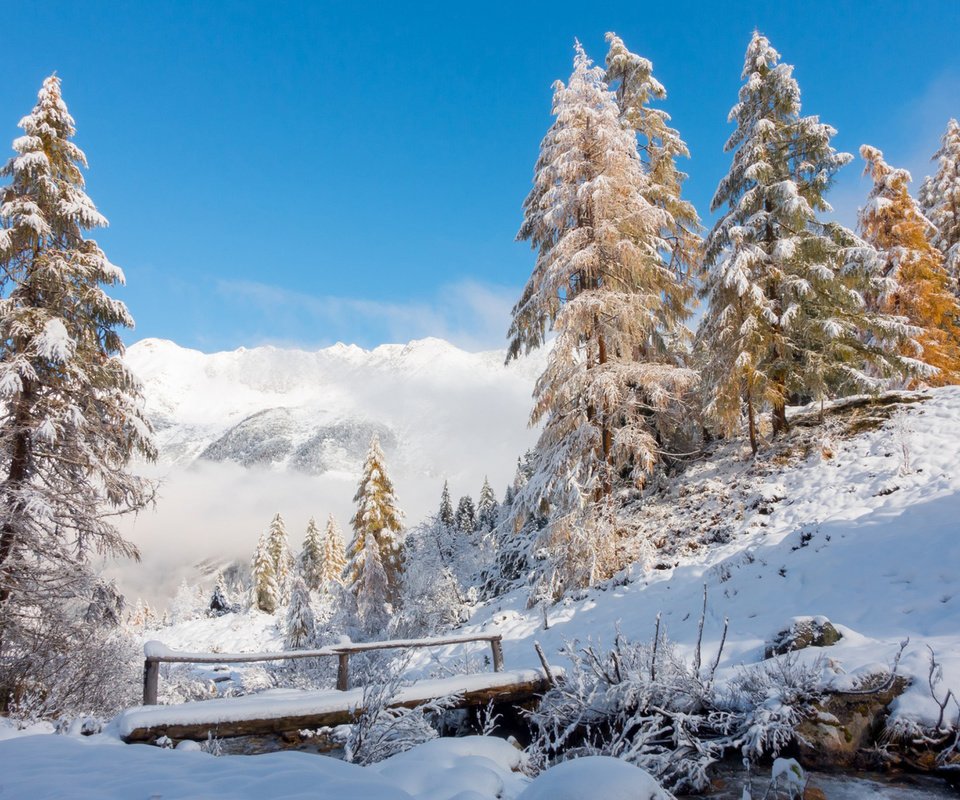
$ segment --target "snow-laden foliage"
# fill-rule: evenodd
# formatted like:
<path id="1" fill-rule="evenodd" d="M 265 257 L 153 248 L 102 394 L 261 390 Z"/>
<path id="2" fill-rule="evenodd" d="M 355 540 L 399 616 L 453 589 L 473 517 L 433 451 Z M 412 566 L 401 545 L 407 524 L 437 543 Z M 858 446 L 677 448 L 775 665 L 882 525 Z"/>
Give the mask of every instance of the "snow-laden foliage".
<path id="1" fill-rule="evenodd" d="M 606 57 L 605 80 L 615 91 L 622 122 L 639 137 L 639 154 L 644 163 L 647 180 L 643 190 L 644 198 L 665 213 L 661 238 L 667 248 L 669 264 L 679 276 L 686 279 L 698 273 L 702 260 L 701 226 L 699 216 L 691 202 L 682 198 L 682 185 L 687 177 L 677 166 L 678 157 L 690 158 L 689 150 L 678 131 L 669 126 L 670 116 L 665 110 L 650 107 L 651 101 L 661 101 L 667 98 L 666 88 L 653 76 L 653 65 L 649 60 L 629 51 L 621 38 L 611 32 L 605 35 L 610 47 Z M 677 291 L 668 299 L 686 304 L 693 290 L 687 285 L 683 291 Z M 678 319 L 684 319 L 685 311 L 682 306 L 674 309 Z"/>
<path id="2" fill-rule="evenodd" d="M 876 259 L 870 264 L 878 290 L 867 298 L 868 305 L 907 319 L 921 331 L 917 338 L 922 350 L 919 356 L 924 363 L 935 368 L 923 380 L 932 385 L 947 385 L 960 381 L 960 304 L 950 285 L 950 279 L 943 265 L 943 255 L 928 238 L 931 225 L 909 193 L 910 174 L 906 170 L 893 168 L 884 161 L 882 151 L 864 144 L 859 151 L 866 163 L 865 172 L 874 182 L 866 205 L 860 211 L 859 224 L 862 237 L 876 249 Z"/>
<path id="3" fill-rule="evenodd" d="M 269 549 L 267 539 L 265 535 L 259 539 L 252 563 L 252 575 L 253 579 L 252 592 L 252 604 L 262 612 L 273 614 L 281 604 L 281 591 L 277 581 L 276 566 Z"/>
<path id="4" fill-rule="evenodd" d="M 381 669 L 365 682 L 361 706 L 363 710 L 357 721 L 352 725 L 344 747 L 345 761 L 362 764 L 372 764 L 436 738 L 439 734 L 438 723 L 444 712 L 456 704 L 457 697 L 439 698 L 413 708 L 389 708 L 404 684 L 402 665 Z"/>
<path id="5" fill-rule="evenodd" d="M 560 589 L 591 583 L 617 569 L 606 557 L 609 513 L 595 514 L 590 506 L 599 500 L 608 501 L 621 474 L 640 485 L 658 460 L 660 427 L 666 412 L 695 381 L 694 372 L 678 367 L 676 346 L 686 315 L 684 291 L 666 257 L 670 249 L 661 234 L 669 215 L 643 197 L 648 183 L 633 131 L 622 124 L 615 96 L 578 43 L 571 79 L 554 85 L 553 111 L 556 118 L 543 141 L 518 238 L 529 241 L 538 254 L 533 272 L 513 310 L 508 360 L 544 344 L 549 329 L 556 333 L 547 368 L 536 383 L 531 424 L 543 423 L 533 474 L 514 502 L 515 530 L 522 526 L 522 517 L 549 508 L 550 525 L 543 545 L 553 552 L 551 581 Z M 587 568 L 567 560 L 571 553 L 579 555 L 584 546 L 590 551 Z M 570 543 L 571 534 L 583 535 L 583 545 Z"/>
<path id="6" fill-rule="evenodd" d="M 951 119 L 941 140 L 941 147 L 932 157 L 938 164 L 935 174 L 926 178 L 920 192 L 920 201 L 925 216 L 933 224 L 932 241 L 944 256 L 944 266 L 950 278 L 953 291 L 960 297 L 960 123 L 955 119 Z"/>
<path id="7" fill-rule="evenodd" d="M 285 647 L 290 650 L 305 649 L 315 646 L 317 637 L 316 621 L 311 604 L 310 592 L 303 578 L 298 575 L 292 579 L 291 593 L 285 620 Z"/>
<path id="8" fill-rule="evenodd" d="M 800 116 L 800 90 L 789 65 L 784 65 L 766 37 L 756 32 L 747 48 L 739 100 L 729 114 L 736 128 L 724 147 L 734 155 L 729 173 L 720 181 L 711 209 L 725 209 L 705 244 L 707 271 L 703 293 L 710 301 L 699 331 L 706 413 L 728 435 L 738 432 L 745 407 L 752 449 L 758 448 L 758 412 L 771 409 L 774 435 L 787 430 L 786 405 L 883 387 L 883 379 L 909 371 L 914 362 L 899 353 L 918 332 L 903 319 L 865 308 L 864 293 L 870 286 L 870 271 L 861 267 L 872 248 L 841 225 L 821 220 L 820 214 L 832 210 L 824 197 L 838 170 L 853 158 L 835 150 L 830 143 L 836 131 L 813 116 Z"/>
<path id="9" fill-rule="evenodd" d="M 358 624 L 367 636 L 384 633 L 390 620 L 393 608 L 391 601 L 392 594 L 389 579 L 375 537 L 371 535 L 366 538 L 364 550 L 356 553 L 350 565 L 357 571 L 357 578 L 351 587 L 356 599 L 356 614 Z"/>
<path id="10" fill-rule="evenodd" d="M 294 565 L 294 560 L 289 545 L 289 539 L 285 524 L 280 514 L 278 512 L 272 520 L 265 534 L 265 546 L 273 565 L 275 578 L 281 599 L 285 599 L 288 593 L 288 581 Z"/>
<path id="11" fill-rule="evenodd" d="M 480 493 L 476 509 L 477 527 L 481 532 L 490 532 L 495 528 L 498 522 L 500 513 L 500 505 L 497 500 L 495 494 L 486 477 L 485 478 Z"/>
<path id="12" fill-rule="evenodd" d="M 73 143 L 75 124 L 62 98 L 58 77 L 46 78 L 33 111 L 19 122 L 25 134 L 14 141 L 15 155 L 0 171 L 7 180 L 0 205 L 0 405 L 5 410 L 0 420 L 0 710 L 14 696 L 46 680 L 45 665 L 85 635 L 75 629 L 83 617 L 70 610 L 90 588 L 89 554 L 138 557 L 135 547 L 121 537 L 115 525 L 116 514 L 143 508 L 152 498 L 152 484 L 127 472 L 131 457 L 155 458 L 151 427 L 143 412 L 140 384 L 122 362 L 123 346 L 118 330 L 134 324 L 124 304 L 108 296 L 103 288 L 123 284 L 123 274 L 85 232 L 108 224 L 84 191 L 85 154 Z"/>
<path id="13" fill-rule="evenodd" d="M 631 643 L 619 636 L 608 652 L 594 645 L 569 644 L 565 651 L 573 666 L 530 716 L 538 734 L 530 749 L 533 760 L 542 766 L 582 754 L 615 756 L 643 768 L 674 792 L 702 792 L 710 786 L 709 768 L 728 752 L 738 748 L 751 761 L 779 753 L 796 738 L 798 724 L 812 713 L 821 688 L 819 668 L 802 666 L 796 658 L 787 655 L 758 665 L 744 666 L 732 680 L 715 681 L 719 654 L 708 664 L 701 664 L 700 646 L 691 660 L 684 659 L 658 628 L 650 643 Z"/>
<path id="14" fill-rule="evenodd" d="M 386 472 L 385 457 L 376 434 L 372 438 L 364 464 L 360 483 L 354 498 L 357 510 L 351 520 L 354 536 L 347 553 L 348 561 L 345 572 L 346 583 L 358 597 L 361 590 L 361 580 L 370 538 L 378 552 L 377 559 L 386 577 L 386 602 L 394 603 L 399 593 L 403 564 L 402 512 L 399 507 L 395 496 L 392 482 Z"/>
<path id="15" fill-rule="evenodd" d="M 461 497 L 458 503 L 455 520 L 457 529 L 463 534 L 469 536 L 475 533 L 477 527 L 476 508 L 472 498 L 468 495 Z"/>
<path id="16" fill-rule="evenodd" d="M 297 558 L 296 569 L 298 575 L 310 590 L 319 590 L 324 582 L 323 572 L 325 559 L 324 554 L 324 544 L 314 518 L 312 516 L 309 520 L 302 548 Z"/>
<path id="17" fill-rule="evenodd" d="M 321 587 L 329 592 L 332 584 L 342 585 L 344 580 L 344 571 L 346 567 L 346 557 L 342 531 L 335 517 L 330 513 L 326 524 L 322 541 L 323 546 L 322 557 Z"/>

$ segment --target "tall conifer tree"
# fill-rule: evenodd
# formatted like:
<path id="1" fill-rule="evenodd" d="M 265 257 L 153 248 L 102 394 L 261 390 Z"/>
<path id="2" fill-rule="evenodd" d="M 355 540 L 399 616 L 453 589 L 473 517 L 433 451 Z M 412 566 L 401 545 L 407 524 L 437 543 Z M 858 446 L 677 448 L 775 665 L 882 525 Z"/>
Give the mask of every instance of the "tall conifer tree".
<path id="1" fill-rule="evenodd" d="M 536 451 L 534 473 L 513 504 L 515 515 L 530 515 L 548 505 L 552 522 L 548 534 L 558 558 L 559 587 L 588 584 L 615 567 L 599 552 L 607 549 L 614 479 L 625 469 L 640 484 L 659 458 L 656 417 L 695 381 L 692 372 L 676 367 L 675 341 L 684 315 L 683 289 L 664 254 L 670 250 L 661 234 L 668 216 L 644 197 L 648 184 L 632 129 L 622 126 L 616 98 L 577 42 L 573 73 L 568 84 L 554 84 L 553 123 L 542 143 L 531 191 L 524 204 L 525 217 L 517 238 L 529 241 L 538 254 L 533 272 L 513 312 L 508 360 L 542 345 L 549 328 L 557 332 L 547 367 L 536 383 L 531 424 L 544 423 Z M 579 538 L 577 548 L 569 548 L 569 537 Z"/>
<path id="2" fill-rule="evenodd" d="M 346 566 L 345 548 L 341 529 L 334 516 L 330 514 L 327 521 L 323 538 L 323 548 L 321 584 L 327 588 L 332 584 L 342 585 L 344 578 L 344 570 Z"/>
<path id="3" fill-rule="evenodd" d="M 34 110 L 19 122 L 24 134 L 13 142 L 16 154 L 0 171 L 9 182 L 0 191 L 0 405 L 4 410 L 0 425 L 0 702 L 2 710 L 11 689 L 4 674 L 12 669 L 13 681 L 31 680 L 35 690 L 42 691 L 41 661 L 56 659 L 80 622 L 69 609 L 90 590 L 89 553 L 137 557 L 136 547 L 121 537 L 114 523 L 116 514 L 143 508 L 153 496 L 150 482 L 127 472 L 131 457 L 156 457 L 151 428 L 143 411 L 140 385 L 122 362 L 123 346 L 118 330 L 134 324 L 124 304 L 108 296 L 103 288 L 124 283 L 124 275 L 85 232 L 108 224 L 84 191 L 85 154 L 72 142 L 76 126 L 62 98 L 59 78 L 52 76 L 44 81 Z"/>
<path id="4" fill-rule="evenodd" d="M 774 435 L 787 430 L 786 406 L 792 397 L 806 402 L 843 391 L 875 389 L 884 385 L 882 379 L 910 368 L 907 360 L 897 355 L 895 345 L 904 346 L 915 331 L 901 319 L 863 309 L 868 277 L 861 265 L 871 249 L 843 226 L 821 220 L 820 214 L 832 210 L 824 197 L 838 170 L 853 158 L 830 146 L 835 130 L 812 116 L 800 116 L 800 91 L 791 71 L 763 35 L 755 33 L 747 50 L 739 99 L 729 114 L 737 126 L 724 148 L 734 153 L 730 172 L 720 183 L 712 203 L 713 210 L 726 209 L 708 237 L 706 252 L 707 272 L 704 293 L 710 300 L 699 333 L 708 416 L 729 434 L 737 430 L 745 408 L 752 450 L 758 447 L 758 412 L 770 408 Z"/>
<path id="5" fill-rule="evenodd" d="M 318 591 L 324 584 L 324 563 L 325 559 L 324 544 L 314 518 L 310 517 L 302 549 L 297 561 L 298 573 L 309 590 Z"/>

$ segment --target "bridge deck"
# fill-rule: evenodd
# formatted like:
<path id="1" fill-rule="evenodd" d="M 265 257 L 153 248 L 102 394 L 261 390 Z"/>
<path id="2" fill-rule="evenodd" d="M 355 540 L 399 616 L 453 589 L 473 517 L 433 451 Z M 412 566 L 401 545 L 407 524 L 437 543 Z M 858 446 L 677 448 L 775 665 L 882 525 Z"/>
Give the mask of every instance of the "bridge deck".
<path id="1" fill-rule="evenodd" d="M 209 733 L 218 738 L 284 732 L 338 725 L 353 721 L 362 713 L 363 689 L 344 691 L 273 690 L 254 695 L 199 701 L 167 706 L 143 706 L 125 710 L 113 721 L 118 733 L 125 742 L 151 742 L 165 735 L 175 740 L 190 739 L 198 741 L 206 740 Z M 506 702 L 522 702 L 548 690 L 549 683 L 540 670 L 517 670 L 480 674 L 462 675 L 416 682 L 400 689 L 391 707 L 413 707 L 437 698 L 459 695 L 455 708 Z"/>

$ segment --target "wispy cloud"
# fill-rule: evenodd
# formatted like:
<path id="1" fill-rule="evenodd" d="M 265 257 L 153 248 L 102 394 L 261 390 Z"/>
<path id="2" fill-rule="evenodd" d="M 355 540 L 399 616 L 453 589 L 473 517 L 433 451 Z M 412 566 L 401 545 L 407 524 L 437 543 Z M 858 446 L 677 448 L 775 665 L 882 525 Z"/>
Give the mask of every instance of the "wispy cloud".
<path id="1" fill-rule="evenodd" d="M 220 280 L 216 286 L 218 297 L 250 321 L 271 332 L 252 344 L 268 342 L 288 344 L 313 345 L 342 341 L 369 346 L 386 342 L 402 342 L 431 336 L 445 339 L 464 349 L 473 351 L 503 347 L 512 305 L 518 293 L 516 288 L 499 286 L 468 280 L 442 285 L 432 297 L 398 302 L 310 294 L 260 282 Z"/>

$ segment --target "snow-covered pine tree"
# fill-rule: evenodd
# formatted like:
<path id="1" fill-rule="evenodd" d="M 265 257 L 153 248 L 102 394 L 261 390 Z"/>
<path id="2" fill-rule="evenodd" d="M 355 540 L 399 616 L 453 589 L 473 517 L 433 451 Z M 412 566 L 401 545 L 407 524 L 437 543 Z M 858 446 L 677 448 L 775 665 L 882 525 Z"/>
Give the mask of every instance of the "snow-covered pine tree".
<path id="1" fill-rule="evenodd" d="M 653 75 L 653 65 L 649 60 L 629 51 L 623 41 L 612 31 L 605 35 L 610 47 L 607 54 L 605 80 L 615 91 L 621 119 L 639 138 L 639 152 L 644 163 L 647 180 L 643 193 L 648 201 L 665 212 L 661 237 L 667 248 L 669 264 L 680 277 L 686 278 L 699 272 L 702 258 L 701 222 L 693 204 L 682 198 L 682 185 L 688 176 L 677 167 L 677 158 L 690 156 L 688 148 L 678 131 L 669 126 L 670 116 L 663 109 L 650 108 L 651 101 L 663 101 L 667 96 L 665 88 Z M 687 318 L 686 305 L 692 296 L 692 284 L 685 281 L 683 291 L 675 291 L 666 299 L 681 304 L 673 310 L 678 320 Z"/>
<path id="2" fill-rule="evenodd" d="M 297 559 L 297 571 L 309 590 L 318 591 L 323 585 L 324 579 L 323 575 L 325 554 L 324 553 L 324 542 L 317 527 L 315 520 L 312 516 L 309 520 L 302 549 Z"/>
<path id="3" fill-rule="evenodd" d="M 659 458 L 658 428 L 659 414 L 695 382 L 694 372 L 677 367 L 676 346 L 686 313 L 683 298 L 686 292 L 664 255 L 670 249 L 661 235 L 667 215 L 643 196 L 648 184 L 633 131 L 622 125 L 615 97 L 604 81 L 603 70 L 593 67 L 578 42 L 570 83 L 554 83 L 553 123 L 542 143 L 531 191 L 524 204 L 525 218 L 518 235 L 538 251 L 537 263 L 513 311 L 508 361 L 543 344 L 549 328 L 557 333 L 546 369 L 536 383 L 531 424 L 544 423 L 536 451 L 535 474 L 514 502 L 515 513 L 524 516 L 549 506 L 551 549 L 566 553 L 564 541 L 575 530 L 595 530 L 594 543 L 603 550 L 606 525 L 593 524 L 611 516 L 608 509 L 598 516 L 595 504 L 608 505 L 616 480 L 624 470 L 639 485 Z M 575 563 L 561 556 L 559 589 L 590 583 L 617 568 L 609 559 L 579 555 Z"/>
<path id="4" fill-rule="evenodd" d="M 739 100 L 729 114 L 737 126 L 724 148 L 734 153 L 731 170 L 720 182 L 711 209 L 727 207 L 708 237 L 706 252 L 707 271 L 703 293 L 710 300 L 698 334 L 708 417 L 729 435 L 737 431 L 745 408 L 752 449 L 758 448 L 757 412 L 771 408 L 774 435 L 787 430 L 786 405 L 792 398 L 807 402 L 844 391 L 879 389 L 885 378 L 910 368 L 909 361 L 895 353 L 917 332 L 902 320 L 864 309 L 863 293 L 870 278 L 861 267 L 871 249 L 846 228 L 820 219 L 818 215 L 831 210 L 824 196 L 839 169 L 851 160 L 851 155 L 837 152 L 830 143 L 835 130 L 812 116 L 800 117 L 800 90 L 789 65 L 783 64 L 767 38 L 755 31 L 747 50 Z"/>
<path id="5" fill-rule="evenodd" d="M 227 595 L 226 584 L 222 570 L 217 573 L 214 587 L 209 604 L 209 612 L 215 616 L 221 616 L 229 612 L 231 608 Z"/>
<path id="6" fill-rule="evenodd" d="M 452 526 L 456 523 L 447 480 L 445 481 L 442 492 L 438 516 L 440 522 L 445 525 Z"/>
<path id="7" fill-rule="evenodd" d="M 84 615 L 84 620 L 88 623 L 108 628 L 118 627 L 123 619 L 123 612 L 126 604 L 125 599 L 114 581 L 96 580 L 90 602 Z"/>
<path id="8" fill-rule="evenodd" d="M 401 523 L 402 515 L 396 500 L 392 483 L 386 472 L 385 457 L 379 443 L 379 437 L 374 433 L 364 464 L 361 480 L 354 498 L 358 508 L 350 522 L 354 531 L 354 538 L 349 547 L 346 574 L 347 583 L 355 593 L 359 592 L 360 571 L 359 564 L 367 547 L 367 540 L 372 538 L 378 549 L 380 562 L 387 577 L 387 601 L 396 603 L 403 568 L 402 529 Z"/>
<path id="9" fill-rule="evenodd" d="M 280 595 L 281 603 L 288 593 L 288 580 L 294 564 L 294 560 L 289 547 L 289 540 L 284 521 L 278 512 L 272 520 L 266 534 L 266 546 L 274 567 L 274 576 Z"/>
<path id="10" fill-rule="evenodd" d="M 137 558 L 137 549 L 120 535 L 114 523 L 116 515 L 145 507 L 153 497 L 152 483 L 127 471 L 131 457 L 156 458 L 151 428 L 143 412 L 140 384 L 125 366 L 119 329 L 134 325 L 124 304 L 108 296 L 103 288 L 124 283 L 124 275 L 85 232 L 108 224 L 84 191 L 85 154 L 72 142 L 76 126 L 62 98 L 59 78 L 52 76 L 44 80 L 35 108 L 18 123 L 25 133 L 13 142 L 16 154 L 0 171 L 9 182 L 0 193 L 0 405 L 5 410 L 0 423 L 0 665 L 0 710 L 14 685 L 26 679 L 41 687 L 43 668 L 33 656 L 55 659 L 69 647 L 70 636 L 83 622 L 72 609 L 93 585 L 86 557 L 94 553 Z"/>
<path id="11" fill-rule="evenodd" d="M 357 569 L 357 578 L 354 584 L 358 622 L 359 626 L 368 634 L 382 633 L 389 623 L 392 612 L 391 595 L 400 589 L 391 587 L 387 572 L 381 558 L 381 552 L 374 535 L 366 535 L 364 539 L 363 549 L 358 552 L 350 564 Z"/>
<path id="12" fill-rule="evenodd" d="M 291 581 L 291 593 L 285 621 L 285 647 L 290 650 L 305 649 L 312 647 L 315 643 L 316 633 L 316 621 L 311 605 L 310 592 L 302 576 L 295 574 Z"/>
<path id="13" fill-rule="evenodd" d="M 944 266 L 950 278 L 952 291 L 960 297 L 960 123 L 955 119 L 950 119 L 941 141 L 941 147 L 932 157 L 938 164 L 935 174 L 926 178 L 920 192 L 920 203 L 924 214 L 933 226 L 931 233 L 933 243 L 944 255 Z"/>
<path id="14" fill-rule="evenodd" d="M 473 500 L 469 495 L 462 496 L 458 503 L 455 519 L 456 528 L 462 533 L 471 534 L 475 532 L 477 527 L 476 520 L 476 512 Z"/>
<path id="15" fill-rule="evenodd" d="M 960 378 L 960 305 L 950 286 L 950 279 L 943 265 L 943 254 L 928 239 L 930 224 L 909 192 L 910 173 L 903 169 L 895 169 L 886 163 L 880 150 L 864 144 L 859 151 L 866 163 L 865 172 L 873 179 L 873 187 L 867 203 L 859 214 L 860 235 L 877 250 L 877 259 L 873 268 L 877 277 L 886 284 L 886 290 L 879 296 L 869 298 L 882 310 L 907 319 L 922 330 L 918 340 L 922 348 L 921 360 L 938 370 L 937 374 L 926 377 L 925 382 L 937 386 L 957 383 Z"/>
<path id="16" fill-rule="evenodd" d="M 323 540 L 322 570 L 321 577 L 321 586 L 327 589 L 333 584 L 342 585 L 344 580 L 344 573 L 346 562 L 345 548 L 341 529 L 334 516 L 330 513 L 326 525 Z"/>
<path id="17" fill-rule="evenodd" d="M 480 492 L 477 507 L 477 526 L 480 531 L 489 532 L 495 528 L 498 522 L 499 514 L 499 504 L 486 476 Z"/>
<path id="18" fill-rule="evenodd" d="M 270 550 L 267 532 L 261 536 L 256 549 L 252 564 L 252 597 L 253 605 L 261 611 L 271 614 L 275 613 L 281 602 L 281 593 L 277 582 L 275 562 Z"/>

